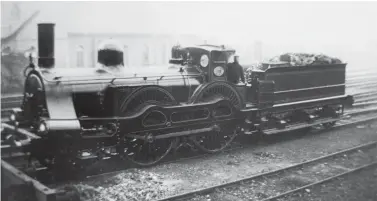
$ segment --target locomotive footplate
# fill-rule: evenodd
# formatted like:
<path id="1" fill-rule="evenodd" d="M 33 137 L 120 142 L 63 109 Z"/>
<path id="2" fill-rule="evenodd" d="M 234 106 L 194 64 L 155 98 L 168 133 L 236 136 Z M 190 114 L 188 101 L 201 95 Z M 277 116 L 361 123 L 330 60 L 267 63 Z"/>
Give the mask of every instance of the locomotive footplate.
<path id="1" fill-rule="evenodd" d="M 185 136 L 199 134 L 205 132 L 210 132 L 218 129 L 216 125 L 223 122 L 234 121 L 242 119 L 241 113 L 226 99 L 217 99 L 209 102 L 203 103 L 174 106 L 167 106 L 167 107 L 152 105 L 147 106 L 137 113 L 131 116 L 125 117 L 101 118 L 80 118 L 79 120 L 82 124 L 86 124 L 88 122 L 105 122 L 118 126 L 113 132 L 103 137 L 115 137 L 119 136 L 124 137 L 128 137 L 138 139 L 145 139 L 148 133 L 153 133 L 153 138 L 158 139 Z M 88 139 L 98 135 L 98 133 L 92 132 L 82 132 L 82 137 Z"/>

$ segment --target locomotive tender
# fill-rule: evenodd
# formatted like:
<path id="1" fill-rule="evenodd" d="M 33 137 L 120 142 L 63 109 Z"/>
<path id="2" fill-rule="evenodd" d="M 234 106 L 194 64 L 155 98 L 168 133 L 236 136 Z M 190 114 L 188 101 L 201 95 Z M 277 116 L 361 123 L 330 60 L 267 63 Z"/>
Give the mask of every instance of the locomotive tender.
<path id="1" fill-rule="evenodd" d="M 140 165 L 149 165 L 157 163 L 173 149 L 177 149 L 186 143 L 209 153 L 220 151 L 229 145 L 236 136 L 241 133 L 251 134 L 256 132 L 267 134 L 297 128 L 308 127 L 318 123 L 330 128 L 340 118 L 346 105 L 353 103 L 353 97 L 345 95 L 345 72 L 346 64 L 334 64 L 315 66 L 278 67 L 265 70 L 253 70 L 247 84 L 234 84 L 227 81 L 227 65 L 229 57 L 235 54 L 235 50 L 219 46 L 204 45 L 189 47 L 173 47 L 170 67 L 162 70 L 140 69 L 140 73 L 132 73 L 122 65 L 122 50 L 114 43 L 105 43 L 98 52 L 98 62 L 103 66 L 99 68 L 55 68 L 54 59 L 54 24 L 38 24 L 38 67 L 31 62 L 27 69 L 23 103 L 20 110 L 13 113 L 10 118 L 15 125 L 35 132 L 41 138 L 32 140 L 26 150 L 42 164 L 50 168 L 75 167 L 81 167 L 84 161 L 93 161 L 113 157 L 119 157 Z"/>

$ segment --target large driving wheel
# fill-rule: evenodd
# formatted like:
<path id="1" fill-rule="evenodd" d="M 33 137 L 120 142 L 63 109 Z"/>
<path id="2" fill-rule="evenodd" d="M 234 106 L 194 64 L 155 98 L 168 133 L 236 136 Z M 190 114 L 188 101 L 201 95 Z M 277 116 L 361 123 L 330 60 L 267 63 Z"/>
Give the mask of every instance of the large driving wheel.
<path id="1" fill-rule="evenodd" d="M 140 166 L 146 166 L 155 164 L 162 160 L 171 150 L 176 139 L 175 138 L 163 139 L 159 139 L 147 138 L 152 140 L 137 139 L 126 136 L 125 139 L 125 144 L 126 148 L 122 154 L 125 158 Z M 178 104 L 172 95 L 166 90 L 160 87 L 154 86 L 152 87 L 143 87 L 139 89 L 134 92 L 125 100 L 121 106 L 120 110 L 124 117 L 133 115 L 139 111 L 143 108 L 149 105 L 169 106 Z M 148 115 L 148 119 L 145 119 L 145 121 L 158 123 L 161 120 L 159 115 Z M 158 133 L 148 133 L 148 135 L 153 136 Z"/>
<path id="2" fill-rule="evenodd" d="M 213 125 L 207 125 L 209 126 L 213 126 L 217 127 L 211 132 L 207 132 L 190 138 L 195 145 L 201 150 L 208 153 L 213 153 L 221 151 L 230 145 L 230 143 L 235 139 L 238 130 L 238 126 L 236 121 L 229 121 L 221 122 L 221 121 Z M 243 105 L 241 97 L 238 93 L 232 86 L 227 83 L 223 82 L 213 82 L 204 86 L 198 91 L 193 96 L 190 102 L 194 104 L 199 103 L 207 102 L 218 99 L 225 99 L 230 101 L 233 106 L 237 109 L 241 109 Z M 222 108 L 226 111 L 216 111 L 217 114 L 224 112 L 226 112 L 227 108 Z"/>

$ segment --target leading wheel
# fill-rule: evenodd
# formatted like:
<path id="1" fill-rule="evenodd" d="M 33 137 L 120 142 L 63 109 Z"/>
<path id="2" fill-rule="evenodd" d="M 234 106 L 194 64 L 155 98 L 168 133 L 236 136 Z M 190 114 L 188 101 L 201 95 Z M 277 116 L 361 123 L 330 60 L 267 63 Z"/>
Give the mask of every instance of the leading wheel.
<path id="1" fill-rule="evenodd" d="M 153 136 L 158 133 L 147 133 L 151 138 L 142 139 L 138 139 L 125 136 L 125 146 L 124 153 L 122 153 L 122 156 L 136 164 L 142 166 L 147 166 L 155 164 L 162 160 L 171 150 L 176 139 L 175 138 L 148 140 L 146 139 L 153 139 Z M 120 109 L 123 116 L 130 116 L 136 113 L 146 106 L 150 105 L 169 106 L 178 104 L 174 98 L 169 92 L 164 89 L 160 87 L 154 86 L 144 87 L 137 90 L 128 97 L 123 103 Z M 157 122 L 161 121 L 158 115 L 149 115 L 146 121 L 151 122 Z"/>
<path id="2" fill-rule="evenodd" d="M 215 153 L 221 151 L 230 145 L 237 135 L 238 127 L 236 121 L 232 120 L 232 121 L 219 122 L 214 125 L 207 125 L 210 126 L 214 126 L 217 128 L 211 132 L 207 132 L 196 136 L 190 137 L 191 141 L 201 150 L 208 153 Z M 240 109 L 243 105 L 242 100 L 238 93 L 232 86 L 227 83 L 221 82 L 213 82 L 204 86 L 195 94 L 190 102 L 196 104 L 194 103 L 199 103 L 208 102 L 212 100 L 219 99 L 224 99 L 229 100 L 236 109 Z M 227 113 L 227 108 L 223 108 L 224 110 L 215 111 L 217 114 L 221 114 L 223 112 Z"/>

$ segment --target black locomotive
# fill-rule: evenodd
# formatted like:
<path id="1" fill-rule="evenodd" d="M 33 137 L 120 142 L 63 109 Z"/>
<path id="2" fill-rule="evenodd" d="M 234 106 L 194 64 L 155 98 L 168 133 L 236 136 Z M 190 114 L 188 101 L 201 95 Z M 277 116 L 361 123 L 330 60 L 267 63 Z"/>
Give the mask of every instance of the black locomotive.
<path id="1" fill-rule="evenodd" d="M 65 164 L 78 165 L 82 162 L 114 157 L 124 158 L 139 165 L 149 165 L 157 163 L 173 149 L 177 149 L 184 143 L 189 143 L 203 151 L 212 153 L 222 150 L 234 140 L 237 134 L 245 134 L 260 133 L 269 134 L 296 128 L 309 127 L 319 123 L 329 128 L 340 118 L 346 105 L 353 103 L 353 97 L 345 95 L 345 72 L 346 64 L 337 64 L 287 67 L 271 67 L 266 70 L 253 70 L 246 84 L 234 84 L 227 81 L 227 67 L 228 59 L 235 54 L 235 50 L 220 46 L 202 45 L 190 47 L 173 47 L 170 66 L 163 70 L 154 68 L 140 69 L 140 73 L 131 73 L 123 65 L 121 49 L 115 44 L 109 43 L 102 46 L 98 53 L 98 62 L 103 65 L 99 68 L 55 68 L 54 59 L 54 24 L 38 24 L 38 67 L 31 62 L 26 71 L 27 75 L 24 91 L 24 98 L 21 110 L 12 114 L 13 124 L 34 132 L 41 138 L 32 140 L 27 150 L 44 165 L 51 168 Z"/>

